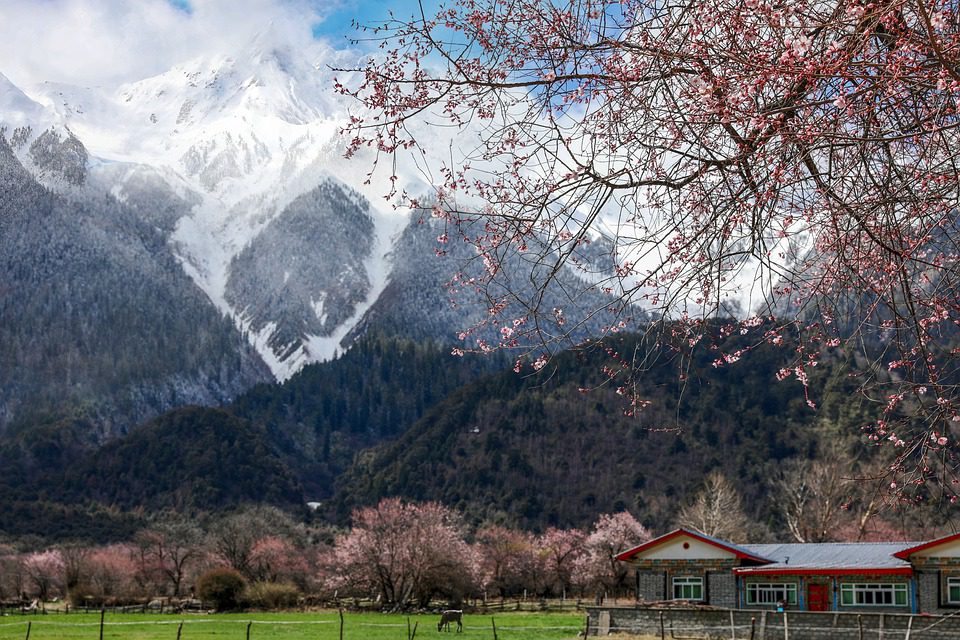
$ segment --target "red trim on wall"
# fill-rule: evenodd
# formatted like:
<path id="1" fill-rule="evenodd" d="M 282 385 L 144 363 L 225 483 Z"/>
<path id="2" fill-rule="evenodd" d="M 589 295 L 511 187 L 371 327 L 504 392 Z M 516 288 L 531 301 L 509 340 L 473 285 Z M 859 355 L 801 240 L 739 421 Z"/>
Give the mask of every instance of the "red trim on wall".
<path id="1" fill-rule="evenodd" d="M 944 544 L 952 542 L 960 537 L 960 533 L 956 533 L 909 548 L 905 549 L 894 554 L 895 557 L 905 560 L 909 560 L 909 556 L 921 551 Z"/>
<path id="2" fill-rule="evenodd" d="M 618 560 L 625 561 L 631 559 L 638 554 L 667 542 L 677 537 L 685 535 L 710 545 L 732 553 L 739 559 L 751 561 L 766 564 L 774 561 L 747 553 L 739 549 L 724 544 L 692 530 L 680 528 L 622 553 L 615 557 Z"/>

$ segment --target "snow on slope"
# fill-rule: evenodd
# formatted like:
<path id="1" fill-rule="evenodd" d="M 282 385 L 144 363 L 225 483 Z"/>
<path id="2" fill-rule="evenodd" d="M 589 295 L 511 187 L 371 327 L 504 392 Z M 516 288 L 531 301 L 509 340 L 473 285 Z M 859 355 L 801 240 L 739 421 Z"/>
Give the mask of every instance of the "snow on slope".
<path id="1" fill-rule="evenodd" d="M 177 194 L 196 204 L 189 215 L 179 218 L 170 242 L 185 270 L 220 310 L 235 319 L 279 379 L 287 378 L 308 362 L 334 357 L 340 343 L 385 288 L 390 268 L 386 256 L 408 217 L 393 210 L 381 197 L 388 189 L 385 177 L 364 185 L 365 167 L 346 166 L 337 133 L 344 112 L 332 90 L 332 76 L 327 67 L 339 54 L 318 44 L 310 59 L 304 52 L 276 44 L 279 38 L 268 28 L 239 53 L 191 60 L 157 76 L 114 88 L 88 88 L 48 83 L 29 88 L 30 98 L 0 77 L 0 123 L 10 124 L 62 122 L 81 140 L 95 158 L 91 170 L 101 169 L 101 182 L 113 181 L 110 191 L 120 199 L 126 198 L 126 178 L 144 170 L 116 171 L 118 163 L 151 168 Z M 232 262 L 294 199 L 333 177 L 368 195 L 375 232 L 372 252 L 362 258 L 370 285 L 363 302 L 356 306 L 348 320 L 328 335 L 307 335 L 293 353 L 280 355 L 268 346 L 275 324 L 252 330 L 241 309 L 232 308 L 225 295 Z M 313 309 L 319 319 L 324 313 L 322 299 Z M 407 183 L 419 181 L 415 172 L 408 172 Z"/>
<path id="2" fill-rule="evenodd" d="M 45 128 L 53 124 L 55 119 L 52 113 L 41 104 L 31 99 L 10 81 L 7 77 L 0 73 L 0 125 L 12 130 L 20 127 L 29 126 Z"/>

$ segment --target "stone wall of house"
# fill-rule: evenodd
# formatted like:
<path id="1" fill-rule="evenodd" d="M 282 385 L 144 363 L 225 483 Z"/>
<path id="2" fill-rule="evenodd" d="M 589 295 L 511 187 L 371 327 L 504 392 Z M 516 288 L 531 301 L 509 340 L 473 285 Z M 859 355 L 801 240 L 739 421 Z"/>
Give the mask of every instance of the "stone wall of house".
<path id="1" fill-rule="evenodd" d="M 960 577 L 960 558 L 943 558 L 935 557 L 918 559 L 913 562 L 914 570 L 918 585 L 919 610 L 925 612 L 949 614 L 958 612 L 958 606 L 947 604 L 948 596 L 947 578 L 952 577 Z"/>
<path id="2" fill-rule="evenodd" d="M 637 599 L 641 601 L 661 601 L 669 598 L 665 590 L 667 582 L 666 574 L 648 571 L 642 571 L 637 573 Z"/>
<path id="3" fill-rule="evenodd" d="M 609 633 L 649 634 L 656 637 L 685 638 L 723 639 L 786 640 L 790 638 L 808 640 L 855 640 L 868 639 L 899 640 L 940 640 L 953 637 L 960 638 L 960 616 L 918 615 L 895 613 L 866 613 L 789 611 L 784 613 L 730 609 L 627 607 L 588 607 L 588 635 L 594 636 Z"/>
<path id="4" fill-rule="evenodd" d="M 918 607 L 920 611 L 932 613 L 942 613 L 939 600 L 940 596 L 940 591 L 939 587 L 940 575 L 937 570 L 925 570 L 921 571 L 916 571 L 915 575 L 918 587 Z"/>
<path id="5" fill-rule="evenodd" d="M 711 559 L 713 560 L 693 559 L 691 560 L 639 560 L 631 563 L 636 571 L 637 597 L 639 601 L 652 602 L 673 599 L 672 578 L 678 576 L 704 576 L 705 591 L 704 595 L 706 603 L 717 606 L 736 607 L 735 579 L 731 569 L 736 566 L 734 560 Z"/>
<path id="6" fill-rule="evenodd" d="M 738 603 L 737 600 L 737 589 L 735 576 L 729 571 L 722 571 L 718 572 L 707 572 L 707 579 L 709 604 L 717 607 L 728 608 L 736 608 Z"/>

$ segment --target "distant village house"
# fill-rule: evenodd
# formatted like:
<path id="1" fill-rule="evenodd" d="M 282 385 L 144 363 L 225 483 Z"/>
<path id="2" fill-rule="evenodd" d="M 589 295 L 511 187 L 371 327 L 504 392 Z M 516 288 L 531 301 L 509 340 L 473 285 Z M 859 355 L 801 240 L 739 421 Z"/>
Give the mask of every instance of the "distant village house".
<path id="1" fill-rule="evenodd" d="M 683 601 L 732 609 L 781 609 L 801 611 L 944 613 L 960 610 L 960 533 L 921 543 L 863 543 L 733 544 L 690 529 L 678 529 L 618 555 L 618 559 L 635 566 L 637 598 L 642 602 Z"/>

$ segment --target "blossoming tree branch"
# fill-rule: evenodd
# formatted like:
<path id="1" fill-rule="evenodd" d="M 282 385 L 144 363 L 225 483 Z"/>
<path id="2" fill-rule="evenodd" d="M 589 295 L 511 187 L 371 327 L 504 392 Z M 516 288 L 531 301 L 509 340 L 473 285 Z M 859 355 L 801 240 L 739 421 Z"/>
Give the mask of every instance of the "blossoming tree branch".
<path id="1" fill-rule="evenodd" d="M 433 125 L 457 132 L 447 160 L 429 166 L 435 190 L 427 204 L 420 194 L 398 194 L 412 207 L 429 207 L 458 240 L 472 244 L 481 268 L 457 281 L 488 296 L 487 333 L 466 331 L 464 349 L 516 348 L 540 341 L 522 353 L 538 368 L 584 317 L 605 317 L 608 329 L 642 328 L 682 361 L 692 349 L 715 349 L 715 367 L 729 366 L 762 344 L 781 345 L 793 354 L 778 378 L 797 378 L 806 387 L 810 370 L 825 358 L 847 360 L 866 397 L 881 407 L 876 421 L 863 427 L 867 438 L 896 448 L 892 488 L 934 485 L 952 497 L 960 416 L 958 393 L 958 192 L 960 80 L 958 4 L 955 0 L 710 0 L 512 0 L 457 0 L 435 13 L 395 19 L 364 32 L 381 50 L 336 85 L 357 104 L 347 129 L 350 154 L 369 147 L 380 160 L 403 154 L 429 155 L 421 133 Z M 564 288 L 569 305 L 544 306 L 544 293 L 563 271 L 579 272 L 582 291 Z M 610 376 L 631 398 L 629 382 L 644 365 L 621 355 Z M 747 336 L 747 346 L 726 353 L 718 338 L 735 334 Z M 603 304 L 587 310 L 578 308 L 587 291 L 603 294 Z M 529 266 L 524 287 L 517 286 L 516 263 Z M 603 260 L 585 249 L 588 243 L 608 249 Z M 633 396 L 631 411 L 643 407 L 644 399 Z"/>

